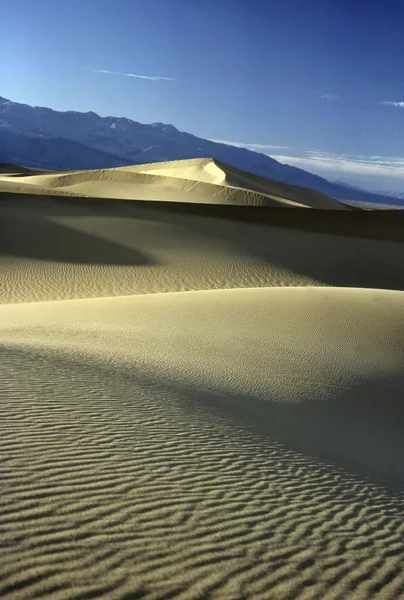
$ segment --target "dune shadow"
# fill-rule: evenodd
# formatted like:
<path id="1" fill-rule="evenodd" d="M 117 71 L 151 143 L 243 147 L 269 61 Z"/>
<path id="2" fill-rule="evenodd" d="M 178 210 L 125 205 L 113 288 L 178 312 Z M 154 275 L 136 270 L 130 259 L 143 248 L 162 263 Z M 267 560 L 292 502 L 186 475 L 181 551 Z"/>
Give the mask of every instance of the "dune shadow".
<path id="1" fill-rule="evenodd" d="M 144 253 L 115 241 L 86 232 L 80 231 L 69 226 L 45 217 L 32 219 L 21 215 L 3 215 L 0 221 L 0 254 L 51 261 L 98 265 L 124 265 L 139 266 L 156 264 L 156 260 Z"/>
<path id="2" fill-rule="evenodd" d="M 268 451 L 267 441 L 271 447 L 291 451 L 302 458 L 307 467 L 314 464 L 318 468 L 335 468 L 335 472 L 354 477 L 402 494 L 404 490 L 404 373 L 357 381 L 349 386 L 341 387 L 331 400 L 316 398 L 301 402 L 282 402 L 273 397 L 265 398 L 239 391 L 234 391 L 221 387 L 208 387 L 203 384 L 189 384 L 158 372 L 146 371 L 135 363 L 110 366 L 94 357 L 86 356 L 85 361 L 87 375 L 100 373 L 116 386 L 112 388 L 111 402 L 126 400 L 130 403 L 138 401 L 133 397 L 133 389 L 145 389 L 157 399 L 172 398 L 184 414 L 194 415 L 195 422 L 208 420 L 215 424 L 219 421 L 230 424 L 233 432 L 247 430 L 253 434 L 255 441 L 261 442 L 264 454 Z M 50 355 L 45 349 L 8 349 L 15 357 L 22 356 L 34 360 L 46 356 L 47 364 L 52 363 L 56 372 L 61 367 L 63 371 L 68 363 L 73 372 L 83 370 L 83 357 L 74 356 L 71 352 Z"/>
<path id="3" fill-rule="evenodd" d="M 308 278 L 329 286 L 374 288 L 404 290 L 404 274 L 401 265 L 404 260 L 404 220 L 404 212 L 395 215 L 390 211 L 375 211 L 347 212 L 298 209 L 278 209 L 242 206 L 204 205 L 156 202 L 120 201 L 115 205 L 107 200 L 100 203 L 93 199 L 97 207 L 97 213 L 121 215 L 128 219 L 141 220 L 147 218 L 158 221 L 183 223 L 189 235 L 208 242 L 213 238 L 225 243 L 240 255 L 259 260 L 267 264 L 270 269 L 278 267 L 303 278 Z M 77 199 L 69 199 L 69 209 L 78 205 Z M 87 205 L 90 210 L 90 200 Z"/>
<path id="4" fill-rule="evenodd" d="M 260 399 L 254 396 L 220 390 L 213 392 L 166 380 L 162 381 L 157 374 L 150 384 L 172 392 L 183 401 L 188 410 L 203 407 L 211 414 L 220 416 L 250 429 L 264 441 L 268 439 L 274 440 L 283 446 L 325 465 L 332 465 L 342 472 L 351 474 L 400 493 L 404 491 L 404 401 L 404 375 L 360 383 L 343 391 L 331 401 L 313 400 L 309 402 L 295 403 L 284 403 Z"/>
<path id="5" fill-rule="evenodd" d="M 82 599 L 112 594 L 119 599 L 193 597 L 247 598 L 251 593 L 226 594 L 227 586 L 239 574 L 263 583 L 256 598 L 273 598 L 273 581 L 264 581 L 267 571 L 278 573 L 291 592 L 284 598 L 305 597 L 307 576 L 325 579 L 327 586 L 316 597 L 352 597 L 357 595 L 352 580 L 366 584 L 366 597 L 391 597 L 389 583 L 401 573 L 402 543 L 400 532 L 403 498 L 396 494 L 403 442 L 400 438 L 403 422 L 402 399 L 404 384 L 403 376 L 356 385 L 328 404 L 315 400 L 304 405 L 282 405 L 224 391 L 208 392 L 161 378 L 160 374 L 146 376 L 141 366 L 113 367 L 77 354 L 71 358 L 56 352 L 10 347 L 10 365 L 16 365 L 8 406 L 16 424 L 23 422 L 24 429 L 7 426 L 13 434 L 6 447 L 12 458 L 9 489 L 11 517 L 6 523 L 11 558 L 35 550 L 53 574 L 60 566 L 53 556 L 65 561 L 66 548 L 75 548 L 73 559 L 67 561 L 68 580 L 83 584 L 93 563 L 105 573 L 106 585 L 81 594 Z M 11 579 L 10 591 L 26 593 L 45 576 L 42 571 Z M 36 388 L 23 388 L 19 379 L 37 371 Z M 82 549 L 85 563 L 76 560 L 76 551 Z M 387 471 L 391 457 L 395 457 L 394 467 Z M 393 488 L 389 494 L 377 483 Z M 193 577 L 183 581 L 184 570 Z"/>
<path id="6" fill-rule="evenodd" d="M 276 265 L 287 270 L 330 286 L 341 287 L 353 287 L 404 290 L 404 273 L 401 266 L 404 259 L 404 244 L 376 239 L 365 239 L 357 237 L 306 231 L 293 228 L 263 225 L 257 225 L 256 234 L 247 238 L 242 235 L 242 227 L 236 244 L 242 252 L 254 255 L 269 265 Z"/>
<path id="7" fill-rule="evenodd" d="M 123 212 L 136 212 L 136 208 L 145 208 L 154 212 L 171 212 L 245 223 L 257 223 L 319 233 L 334 234 L 340 236 L 394 241 L 404 244 L 404 210 L 367 210 L 352 208 L 346 211 L 340 211 L 320 209 L 309 209 L 296 207 L 290 208 L 221 203 L 219 199 L 216 203 L 202 203 L 195 201 L 181 202 L 158 200 L 133 200 L 103 197 L 48 195 L 25 193 L 0 192 L 0 203 L 19 204 L 28 210 L 35 210 L 37 202 L 46 203 L 51 214 L 66 215 L 76 214 L 85 215 L 118 213 Z"/>
<path id="8" fill-rule="evenodd" d="M 281 209 L 243 206 L 205 205 L 75 197 L 37 196 L 25 194 L 0 194 L 2 246 L 3 252 L 19 255 L 80 263 L 138 265 L 156 263 L 148 255 L 147 245 L 144 252 L 131 247 L 145 221 L 165 225 L 159 231 L 159 245 L 172 247 L 178 235 L 178 246 L 186 250 L 188 241 L 197 240 L 200 248 L 210 247 L 217 242 L 221 249 L 226 247 L 236 256 L 255 260 L 268 267 L 268 278 L 262 277 L 262 285 L 306 285 L 314 282 L 320 285 L 404 290 L 404 272 L 401 267 L 404 259 L 404 211 L 327 211 L 300 209 Z M 120 239 L 120 225 L 114 232 L 114 241 L 103 239 L 95 233 L 82 233 L 55 223 L 54 217 L 60 218 L 67 217 L 106 217 L 111 219 L 111 232 L 113 220 L 125 219 L 127 246 Z M 35 229 L 29 225 L 29 219 L 35 220 Z"/>

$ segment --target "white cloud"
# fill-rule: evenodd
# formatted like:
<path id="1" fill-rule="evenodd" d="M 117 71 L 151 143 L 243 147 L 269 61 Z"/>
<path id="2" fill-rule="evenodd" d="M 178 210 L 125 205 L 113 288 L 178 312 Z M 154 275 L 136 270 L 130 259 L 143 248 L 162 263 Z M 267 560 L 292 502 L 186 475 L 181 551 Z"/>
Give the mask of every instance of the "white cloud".
<path id="1" fill-rule="evenodd" d="M 394 102 L 396 101 L 382 101 L 381 104 L 395 107 L 404 108 L 404 101 Z"/>
<path id="2" fill-rule="evenodd" d="M 390 157 L 374 155 L 361 155 L 337 154 L 308 150 L 305 157 L 297 157 L 281 155 L 271 155 L 271 157 L 281 162 L 304 168 L 314 167 L 340 171 L 344 170 L 363 174 L 366 173 L 374 175 L 378 175 L 382 174 L 399 177 L 404 177 L 404 157 Z"/>
<path id="3" fill-rule="evenodd" d="M 229 141 L 225 140 L 211 139 L 208 141 L 224 144 L 241 148 L 245 148 L 250 150 L 254 150 L 261 151 L 259 150 L 281 149 L 287 149 L 288 146 L 257 144 L 252 144 L 236 142 Z"/>
<path id="4" fill-rule="evenodd" d="M 339 95 L 333 94 L 325 94 L 321 96 L 321 99 L 330 100 L 335 100 L 339 98 Z"/>
<path id="5" fill-rule="evenodd" d="M 364 155 L 338 154 L 323 152 L 315 150 L 307 150 L 304 157 L 271 154 L 270 156 L 282 163 L 298 167 L 331 180 L 341 180 L 369 187 L 374 187 L 376 181 L 385 187 L 375 189 L 393 189 L 397 191 L 404 191 L 404 157 L 396 156 Z"/>
<path id="6" fill-rule="evenodd" d="M 155 81 L 159 80 L 174 81 L 178 81 L 175 79 L 167 77 L 153 76 L 148 76 L 129 73 L 114 72 L 112 71 L 100 69 L 93 69 L 92 72 L 97 73 L 99 73 L 111 75 L 116 75 L 135 78 Z"/>

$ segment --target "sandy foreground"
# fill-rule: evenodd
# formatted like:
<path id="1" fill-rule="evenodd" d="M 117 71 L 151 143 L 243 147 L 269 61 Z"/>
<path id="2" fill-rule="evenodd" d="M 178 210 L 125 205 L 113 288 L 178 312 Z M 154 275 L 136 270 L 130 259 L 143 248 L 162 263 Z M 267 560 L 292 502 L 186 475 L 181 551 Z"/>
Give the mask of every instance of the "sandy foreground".
<path id="1" fill-rule="evenodd" d="M 347 210 L 322 213 L 302 208 L 261 214 L 258 207 L 239 212 L 227 207 L 193 208 L 158 202 L 142 202 L 58 196 L 40 173 L 46 194 L 20 192 L 25 172 L 0 180 L 0 390 L 1 522 L 0 596 L 9 599 L 202 599 L 396 599 L 404 597 L 404 273 L 404 246 L 392 215 L 378 218 Z M 177 163 L 168 177 L 182 179 Z M 232 186 L 230 181 L 204 182 Z"/>

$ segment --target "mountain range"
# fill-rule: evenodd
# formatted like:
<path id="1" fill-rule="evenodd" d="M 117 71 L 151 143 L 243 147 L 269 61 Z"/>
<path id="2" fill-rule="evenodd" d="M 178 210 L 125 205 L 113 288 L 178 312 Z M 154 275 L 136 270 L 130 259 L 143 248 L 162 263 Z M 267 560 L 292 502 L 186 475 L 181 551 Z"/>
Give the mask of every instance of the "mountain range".
<path id="1" fill-rule="evenodd" d="M 11 163 L 40 169 L 59 170 L 72 170 L 106 168 L 148 163 L 196 158 L 213 158 L 237 168 L 268 179 L 313 189 L 340 200 L 391 204 L 391 196 L 386 194 L 375 194 L 340 183 L 335 183 L 301 169 L 280 163 L 269 156 L 246 149 L 204 139 L 179 130 L 172 125 L 161 123 L 144 124 L 122 117 L 102 117 L 93 112 L 60 111 L 13 102 L 0 96 L 0 163 Z"/>
<path id="2" fill-rule="evenodd" d="M 382 195 L 386 195 L 394 199 L 402 200 L 404 203 L 404 192 L 391 192 L 379 191 L 375 193 Z"/>
<path id="3" fill-rule="evenodd" d="M 401 200 L 404 201 L 404 192 L 398 192 L 379 190 L 373 192 L 369 190 L 368 193 L 379 196 L 383 196 L 397 200 Z M 333 182 L 338 185 L 343 186 L 350 189 L 356 190 L 361 192 L 365 192 L 366 190 L 356 186 L 348 184 L 348 183 L 340 181 Z"/>

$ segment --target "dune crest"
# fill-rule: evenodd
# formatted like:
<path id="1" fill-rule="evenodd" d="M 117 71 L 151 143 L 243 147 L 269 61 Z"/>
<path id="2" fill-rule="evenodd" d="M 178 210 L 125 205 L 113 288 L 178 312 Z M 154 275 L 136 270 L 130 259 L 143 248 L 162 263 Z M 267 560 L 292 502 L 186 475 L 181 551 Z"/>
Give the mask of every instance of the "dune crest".
<path id="1" fill-rule="evenodd" d="M 320 208 L 331 210 L 350 210 L 347 206 L 316 191 L 264 179 L 247 173 L 211 159 L 194 159 L 190 160 L 168 162 L 107 169 L 48 174 L 29 174 L 20 177 L 0 176 L 0 191 L 20 193 L 84 196 L 92 197 L 158 201 L 186 202 L 259 206 L 269 206 Z"/>

